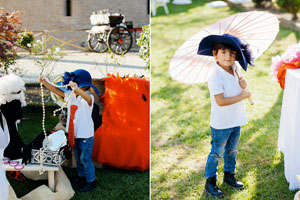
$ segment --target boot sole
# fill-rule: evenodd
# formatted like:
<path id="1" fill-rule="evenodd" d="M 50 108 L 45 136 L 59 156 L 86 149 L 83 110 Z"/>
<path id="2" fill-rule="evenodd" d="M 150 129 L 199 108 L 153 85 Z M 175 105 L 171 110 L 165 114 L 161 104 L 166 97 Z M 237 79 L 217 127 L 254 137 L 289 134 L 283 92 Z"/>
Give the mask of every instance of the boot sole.
<path id="1" fill-rule="evenodd" d="M 81 193 L 86 193 L 95 191 L 97 188 L 96 186 L 95 188 L 94 188 L 87 190 L 80 190 L 79 188 L 75 190 Z"/>
<path id="2" fill-rule="evenodd" d="M 76 189 L 76 191 L 81 192 L 91 192 L 97 189 L 98 186 L 96 185 L 97 184 L 93 185 L 88 188 L 84 188 L 84 186 L 81 187 Z"/>
<path id="3" fill-rule="evenodd" d="M 233 186 L 226 182 L 223 182 L 223 186 L 224 184 L 229 186 L 234 189 L 239 190 L 243 190 L 244 188 L 245 187 L 238 188 Z"/>
<path id="4" fill-rule="evenodd" d="M 224 195 L 220 196 L 214 196 L 205 189 L 205 193 L 209 196 L 213 198 L 224 198 Z"/>

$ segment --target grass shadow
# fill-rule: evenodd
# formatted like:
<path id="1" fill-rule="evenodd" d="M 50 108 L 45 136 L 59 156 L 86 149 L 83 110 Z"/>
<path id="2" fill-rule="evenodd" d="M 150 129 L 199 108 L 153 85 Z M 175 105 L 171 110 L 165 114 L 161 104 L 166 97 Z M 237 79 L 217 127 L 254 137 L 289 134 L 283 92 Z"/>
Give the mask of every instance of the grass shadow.
<path id="1" fill-rule="evenodd" d="M 297 31 L 289 29 L 286 28 L 281 25 L 280 26 L 280 30 L 277 35 L 276 38 L 276 40 L 282 40 L 286 38 L 291 35 L 291 34 L 295 36 L 298 42 L 300 39 L 300 33 Z"/>
<path id="2" fill-rule="evenodd" d="M 251 193 L 251 198 L 258 199 L 278 199 L 285 200 L 292 199 L 296 192 L 296 191 L 288 191 L 288 184 L 285 179 L 284 172 L 283 155 L 277 151 L 277 138 L 280 119 L 280 115 L 283 92 L 281 92 L 278 97 L 276 102 L 262 118 L 252 120 L 248 123 L 251 125 L 242 129 L 242 136 L 239 145 L 237 175 L 238 179 L 243 180 L 246 187 L 245 190 L 241 191 L 235 190 L 227 186 L 221 185 L 222 178 L 223 178 L 222 168 L 223 161 L 219 165 L 219 171 L 220 173 L 218 183 L 220 187 L 226 194 L 224 199 L 230 199 L 234 198 L 243 199 L 244 196 L 247 200 L 247 194 Z M 205 180 L 204 175 L 204 170 L 198 171 L 191 170 L 172 181 L 172 184 L 163 184 L 158 191 L 154 191 L 153 195 L 163 197 L 182 199 L 187 195 L 191 194 L 196 195 L 201 199 L 212 199 L 205 194 L 202 188 L 204 187 Z M 172 165 L 165 173 L 161 173 L 159 179 L 154 181 L 153 185 L 158 181 L 163 183 L 167 179 L 169 174 L 176 173 L 180 164 L 187 161 L 186 158 L 192 154 L 187 150 L 182 157 L 172 164 Z M 164 144 L 161 148 L 168 147 L 171 145 L 178 146 L 185 144 L 189 145 L 186 141 L 173 138 L 169 142 Z M 250 173 L 254 176 L 256 180 L 251 180 Z M 201 138 L 193 138 L 193 140 L 198 140 Z M 270 185 L 273 189 L 270 191 Z M 256 188 L 261 188 L 258 190 L 254 189 Z M 207 130 L 208 134 L 211 131 Z M 190 137 L 190 135 L 185 137 Z"/>
<path id="3" fill-rule="evenodd" d="M 151 98 L 156 100 L 160 102 L 164 101 L 169 102 L 166 106 L 160 109 L 151 112 L 151 119 L 152 123 L 156 122 L 161 125 L 152 127 L 151 132 L 151 136 L 160 136 L 162 132 L 168 132 L 168 126 L 171 124 L 176 124 L 179 128 L 175 130 L 165 143 L 160 143 L 159 147 L 168 147 L 179 143 L 183 144 L 186 142 L 190 145 L 192 145 L 193 141 L 197 142 L 202 138 L 209 135 L 209 126 L 203 126 L 199 129 L 198 122 L 206 120 L 209 115 L 210 109 L 210 102 L 206 100 L 210 98 L 209 92 L 207 86 L 201 85 L 194 85 L 194 86 L 176 83 L 176 86 L 166 86 L 162 87 L 157 91 L 152 93 Z M 198 99 L 193 102 L 189 101 L 192 99 L 186 97 L 186 92 L 190 91 L 198 91 L 202 93 L 201 95 L 203 99 L 198 100 Z M 163 121 L 165 116 L 168 115 L 174 116 L 172 118 L 168 118 Z M 178 115 L 178 109 L 185 114 Z M 192 127 L 187 130 L 186 127 Z M 206 102 L 204 105 L 201 101 Z M 174 81 L 173 83 L 169 85 L 173 85 Z M 197 109 L 193 108 L 197 107 Z"/>
<path id="4" fill-rule="evenodd" d="M 248 185 L 255 185 L 255 188 L 260 188 L 260 190 L 249 191 L 252 193 L 252 197 L 256 199 L 292 199 L 295 193 L 288 190 L 288 185 L 284 177 L 284 173 L 283 156 L 278 151 L 277 145 L 282 99 L 283 95 L 283 91 L 280 92 L 276 102 L 262 118 L 250 121 L 251 126 L 247 126 L 244 130 L 242 128 L 242 136 L 239 144 L 238 163 L 239 161 L 238 177 L 242 178 L 244 181 L 248 179 L 250 173 L 254 174 L 255 180 L 251 183 L 247 182 Z M 269 186 L 272 186 L 272 191 L 281 191 L 277 193 L 270 192 Z M 232 189 L 229 193 L 233 193 Z"/>

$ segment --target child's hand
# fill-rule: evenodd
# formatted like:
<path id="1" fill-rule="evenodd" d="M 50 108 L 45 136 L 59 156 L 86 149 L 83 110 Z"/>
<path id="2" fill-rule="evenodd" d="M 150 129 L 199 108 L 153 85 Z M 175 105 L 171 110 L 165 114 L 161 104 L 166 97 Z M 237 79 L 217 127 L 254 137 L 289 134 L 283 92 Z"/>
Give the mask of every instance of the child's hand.
<path id="1" fill-rule="evenodd" d="M 76 82 L 70 81 L 69 83 L 71 88 L 74 90 L 78 88 L 78 86 Z"/>
<path id="2" fill-rule="evenodd" d="M 43 76 L 39 76 L 39 82 L 43 84 L 44 86 L 46 82 L 46 80 Z"/>
<path id="3" fill-rule="evenodd" d="M 241 93 L 242 94 L 240 94 L 243 99 L 249 98 L 251 96 L 251 92 L 247 89 L 243 89 Z"/>
<path id="4" fill-rule="evenodd" d="M 244 78 L 242 77 L 240 78 L 239 79 L 239 83 L 242 89 L 246 89 L 247 85 L 247 84 Z"/>

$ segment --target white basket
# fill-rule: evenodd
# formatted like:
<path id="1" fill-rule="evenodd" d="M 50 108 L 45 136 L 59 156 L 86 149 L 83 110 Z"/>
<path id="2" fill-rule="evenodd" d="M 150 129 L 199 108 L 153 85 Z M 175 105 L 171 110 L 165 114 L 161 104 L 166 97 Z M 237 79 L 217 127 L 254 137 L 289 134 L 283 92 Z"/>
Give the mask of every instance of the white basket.
<path id="1" fill-rule="evenodd" d="M 111 24 L 110 18 L 108 17 L 113 16 L 113 17 L 122 16 L 123 18 L 122 23 L 125 23 L 125 16 L 123 14 L 119 13 L 110 13 L 108 9 L 104 10 L 94 11 L 90 17 L 91 25 L 95 26 L 99 25 L 97 26 L 103 25 L 107 25 Z"/>
<path id="2" fill-rule="evenodd" d="M 109 24 L 110 20 L 109 22 L 109 18 L 110 14 L 108 13 L 104 14 L 92 14 L 90 17 L 91 25 L 102 25 Z"/>
<path id="3" fill-rule="evenodd" d="M 60 166 L 66 159 L 64 154 L 64 150 L 60 151 L 51 151 L 45 150 L 43 153 L 43 165 L 45 165 Z M 39 164 L 41 163 L 40 156 L 40 151 L 35 149 L 32 149 L 32 152 L 31 163 Z"/>

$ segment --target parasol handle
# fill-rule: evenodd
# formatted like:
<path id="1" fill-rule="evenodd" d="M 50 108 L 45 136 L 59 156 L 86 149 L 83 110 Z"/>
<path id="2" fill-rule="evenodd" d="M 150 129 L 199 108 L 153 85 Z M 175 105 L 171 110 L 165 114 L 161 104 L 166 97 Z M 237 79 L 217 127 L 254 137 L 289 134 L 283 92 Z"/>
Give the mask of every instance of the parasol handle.
<path id="1" fill-rule="evenodd" d="M 254 103 L 251 97 L 248 98 L 250 104 L 253 105 L 254 105 Z M 243 77 L 242 76 L 241 77 L 235 68 L 235 71 L 239 79 Z"/>
<path id="2" fill-rule="evenodd" d="M 250 104 L 253 105 L 254 105 L 254 103 L 251 97 L 248 98 Z"/>

